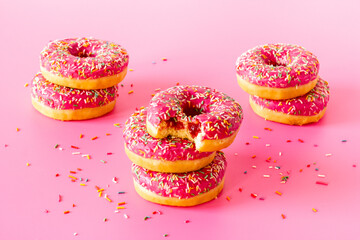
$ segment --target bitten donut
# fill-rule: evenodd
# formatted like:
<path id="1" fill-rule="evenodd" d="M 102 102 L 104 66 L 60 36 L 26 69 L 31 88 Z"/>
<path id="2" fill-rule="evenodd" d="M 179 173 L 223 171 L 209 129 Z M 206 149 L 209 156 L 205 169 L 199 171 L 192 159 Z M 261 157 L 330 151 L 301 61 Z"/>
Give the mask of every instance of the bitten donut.
<path id="1" fill-rule="evenodd" d="M 315 87 L 315 88 L 305 95 L 296 98 L 285 100 L 273 100 L 263 99 L 259 97 L 255 96 L 250 96 L 250 104 L 255 113 L 267 120 L 293 125 L 301 125 L 313 122 L 319 121 L 323 116 L 325 112 L 329 99 L 329 90 L 328 83 L 320 78 Z"/>
<path id="2" fill-rule="evenodd" d="M 146 130 L 146 123 L 147 109 L 145 108 L 135 112 L 126 122 L 123 135 L 125 143 L 125 151 L 130 160 L 136 164 L 147 169 L 159 172 L 163 172 L 174 173 L 194 171 L 202 168 L 209 164 L 215 157 L 215 152 L 198 152 L 195 148 L 194 143 L 189 140 L 171 137 L 167 137 L 162 139 L 153 138 Z"/>
<path id="3" fill-rule="evenodd" d="M 215 158 L 211 164 L 197 171 L 192 172 L 175 174 L 176 173 L 162 173 L 151 171 L 134 164 L 132 166 L 132 171 L 135 189 L 141 197 L 149 201 L 165 205 L 180 206 L 194 206 L 214 199 L 222 190 L 224 183 L 224 177 L 227 163 L 224 154 L 218 151 Z"/>
<path id="4" fill-rule="evenodd" d="M 319 62 L 314 55 L 300 46 L 287 44 L 268 44 L 253 48 L 242 54 L 236 61 L 236 71 L 238 83 L 243 90 L 252 95 L 258 96 L 262 98 L 277 100 L 294 98 L 306 94 L 315 86 L 318 79 Z"/>
<path id="5" fill-rule="evenodd" d="M 147 130 L 152 137 L 159 138 L 163 138 L 169 135 L 188 139 L 194 142 L 197 150 L 201 152 L 211 152 L 219 150 L 229 146 L 235 138 L 243 118 L 243 112 L 241 107 L 236 101 L 225 94 L 211 88 L 198 86 L 176 86 L 163 91 L 156 94 L 150 102 L 147 115 Z"/>
<path id="6" fill-rule="evenodd" d="M 37 73 L 33 79 L 31 85 L 32 89 L 31 93 L 32 105 L 41 113 L 51 118 L 62 120 L 81 120 L 99 117 L 113 110 L 115 105 L 117 90 L 117 85 L 106 89 L 92 90 L 84 90 L 65 87 L 57 85 L 46 80 L 41 73 Z"/>
<path id="7" fill-rule="evenodd" d="M 40 58 L 40 68 L 43 75 L 47 80 L 56 84 L 69 87 L 81 89 L 104 89 L 115 85 L 122 81 L 127 72 L 128 61 L 129 57 L 126 50 L 119 45 L 111 42 L 88 38 L 68 38 L 70 39 L 58 40 L 51 42 L 41 51 Z"/>

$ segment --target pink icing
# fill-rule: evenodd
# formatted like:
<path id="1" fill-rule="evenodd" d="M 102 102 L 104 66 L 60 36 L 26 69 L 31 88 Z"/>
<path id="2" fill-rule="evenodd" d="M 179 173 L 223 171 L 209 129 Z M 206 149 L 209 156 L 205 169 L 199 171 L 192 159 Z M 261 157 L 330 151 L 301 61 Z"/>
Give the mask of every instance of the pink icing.
<path id="1" fill-rule="evenodd" d="M 54 74 L 62 77 L 80 79 L 94 79 L 114 75 L 123 71 L 127 66 L 129 57 L 125 49 L 119 45 L 111 42 L 87 38 L 72 38 L 68 39 L 51 41 L 41 52 L 40 57 L 40 63 L 43 68 Z"/>
<path id="2" fill-rule="evenodd" d="M 314 55 L 300 46 L 287 44 L 269 44 L 267 45 L 258 46 L 242 54 L 236 61 L 236 71 L 239 76 L 248 78 L 248 81 L 253 84 L 267 87 L 278 88 L 284 88 L 297 86 L 306 84 L 313 80 L 317 77 L 319 69 L 319 62 Z"/>
<path id="3" fill-rule="evenodd" d="M 316 85 L 310 92 L 305 95 L 296 98 L 285 100 L 270 100 L 261 98 L 257 96 L 251 96 L 251 99 L 257 104 L 264 108 L 279 112 L 285 113 L 291 115 L 310 116 L 318 114 L 322 110 L 326 107 L 329 100 L 329 90 L 328 83 L 322 79 L 320 77 Z"/>
<path id="4" fill-rule="evenodd" d="M 135 112 L 127 121 L 125 127 L 123 135 L 125 142 L 126 147 L 132 152 L 143 157 L 148 158 L 171 161 L 182 160 L 194 160 L 206 157 L 211 155 L 211 152 L 198 152 L 195 148 L 195 144 L 189 140 L 169 137 L 161 139 L 154 138 L 147 132 L 146 127 L 146 123 L 147 109 L 145 108 Z"/>
<path id="5" fill-rule="evenodd" d="M 225 94 L 211 88 L 198 86 L 176 86 L 160 92 L 155 95 L 150 102 L 148 110 L 147 121 L 156 127 L 159 126 L 162 121 L 172 121 L 176 123 L 181 121 L 190 123 L 193 126 L 197 126 L 204 134 L 203 139 L 222 139 L 230 136 L 239 129 L 243 116 L 243 112 L 240 104 Z"/>
<path id="6" fill-rule="evenodd" d="M 192 198 L 200 194 L 205 193 L 218 186 L 224 177 L 227 163 L 223 152 L 217 152 L 215 159 L 207 166 L 197 171 L 177 174 L 171 173 L 162 173 L 151 171 L 134 164 L 132 166 L 132 172 L 134 180 L 143 187 L 152 192 L 160 196 L 184 199 Z"/>
<path id="7" fill-rule="evenodd" d="M 109 87 L 111 88 L 92 90 L 84 90 L 71 88 L 57 85 L 46 80 L 41 73 L 37 73 L 33 79 L 31 84 L 32 90 L 31 94 L 33 98 L 40 102 L 46 106 L 50 107 L 57 110 L 68 110 L 66 109 L 74 110 L 86 108 L 90 108 L 99 107 L 107 104 L 112 101 L 116 99 L 117 90 L 117 86 Z"/>

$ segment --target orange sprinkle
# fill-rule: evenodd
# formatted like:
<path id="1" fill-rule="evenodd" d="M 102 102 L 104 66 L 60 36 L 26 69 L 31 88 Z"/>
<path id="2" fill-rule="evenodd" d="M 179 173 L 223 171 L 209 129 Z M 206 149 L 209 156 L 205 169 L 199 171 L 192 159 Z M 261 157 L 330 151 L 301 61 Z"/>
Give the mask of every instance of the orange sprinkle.
<path id="1" fill-rule="evenodd" d="M 272 129 L 270 128 L 266 128 L 268 127 L 264 128 L 264 130 L 272 131 Z"/>
<path id="2" fill-rule="evenodd" d="M 80 134 L 80 138 L 83 138 L 84 135 L 82 134 Z"/>
<path id="3" fill-rule="evenodd" d="M 280 196 L 282 195 L 282 193 L 278 191 L 274 192 Z"/>
<path id="4" fill-rule="evenodd" d="M 76 171 L 70 171 L 71 174 L 76 174 Z"/>
<path id="5" fill-rule="evenodd" d="M 78 149 L 79 149 L 79 147 L 71 145 L 71 148 Z"/>
<path id="6" fill-rule="evenodd" d="M 24 86 L 24 87 L 28 87 L 29 85 L 27 82 Z"/>
<path id="7" fill-rule="evenodd" d="M 229 201 L 230 201 L 230 197 L 228 196 L 225 198 Z"/>
<path id="8" fill-rule="evenodd" d="M 18 128 L 16 128 L 16 131 L 19 132 L 21 130 Z"/>
<path id="9" fill-rule="evenodd" d="M 120 202 L 119 201 L 118 206 L 126 204 L 126 202 Z"/>
<path id="10" fill-rule="evenodd" d="M 281 214 L 281 217 L 284 219 L 286 219 L 286 216 L 283 214 Z"/>
<path id="11" fill-rule="evenodd" d="M 91 139 L 91 140 L 95 140 L 99 137 L 96 136 L 92 138 Z"/>
<path id="12" fill-rule="evenodd" d="M 64 211 L 64 214 L 66 214 L 70 213 L 70 211 Z"/>
<path id="13" fill-rule="evenodd" d="M 26 163 L 26 166 L 30 166 L 30 163 Z"/>
<path id="14" fill-rule="evenodd" d="M 253 155 L 252 158 L 256 158 L 256 155 Z"/>
<path id="15" fill-rule="evenodd" d="M 111 134 L 110 133 L 106 133 L 106 136 L 110 136 Z"/>
<path id="16" fill-rule="evenodd" d="M 131 94 L 135 91 L 131 90 L 127 93 L 130 94 Z"/>

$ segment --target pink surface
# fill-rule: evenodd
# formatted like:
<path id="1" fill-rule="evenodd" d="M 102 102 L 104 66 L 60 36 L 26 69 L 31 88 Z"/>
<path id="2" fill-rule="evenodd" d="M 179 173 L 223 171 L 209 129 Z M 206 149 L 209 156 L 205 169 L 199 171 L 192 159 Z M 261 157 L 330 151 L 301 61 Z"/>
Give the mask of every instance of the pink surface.
<path id="1" fill-rule="evenodd" d="M 358 63 L 360 35 L 358 29 L 360 5 L 358 1 L 321 1 L 224 1 L 220 4 L 207 1 L 100 1 L 45 1 L 0 1 L 1 54 L 0 58 L 1 80 L 0 170 L 0 239 L 203 239 L 355 239 L 359 236 L 360 194 L 359 132 L 360 128 L 358 98 L 360 91 L 360 79 Z M 122 134 L 124 122 L 136 108 L 147 104 L 155 90 L 173 86 L 177 84 L 196 84 L 216 88 L 234 98 L 243 106 L 244 119 L 237 137 L 232 145 L 224 150 L 228 163 L 224 190 L 216 200 L 191 208 L 181 208 L 162 206 L 145 201 L 137 195 L 132 185 L 131 164 L 124 152 Z M 31 105 L 29 87 L 24 87 L 39 70 L 39 53 L 50 40 L 83 36 L 91 36 L 121 44 L 128 50 L 130 71 L 119 89 L 120 94 L 115 110 L 102 118 L 78 122 L 60 122 L 41 115 Z M 293 43 L 303 46 L 318 57 L 320 64 L 320 76 L 329 82 L 331 96 L 326 115 L 319 123 L 301 127 L 289 126 L 265 121 L 253 113 L 248 103 L 248 95 L 237 86 L 235 74 L 235 61 L 240 54 L 256 45 L 276 42 Z M 125 208 L 115 212 L 118 202 L 126 202 Z M 95 185 L 105 189 L 99 198 Z M 283 176 L 288 176 L 287 183 L 280 183 Z M 75 183 L 67 175 L 78 177 Z M 316 184 L 317 180 L 329 185 Z M 104 198 L 105 193 L 113 202 Z"/>

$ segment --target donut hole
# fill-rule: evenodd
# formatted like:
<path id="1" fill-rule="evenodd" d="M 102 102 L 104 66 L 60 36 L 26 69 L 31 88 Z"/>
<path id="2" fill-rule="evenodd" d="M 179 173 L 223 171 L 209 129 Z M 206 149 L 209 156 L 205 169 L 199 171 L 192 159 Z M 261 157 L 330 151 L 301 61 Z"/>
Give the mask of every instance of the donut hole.
<path id="1" fill-rule="evenodd" d="M 183 113 L 188 117 L 193 117 L 201 114 L 202 113 L 202 109 L 199 109 L 194 106 L 189 106 L 191 107 L 187 107 L 183 108 Z"/>
<path id="2" fill-rule="evenodd" d="M 84 58 L 95 57 L 96 57 L 96 55 L 88 45 L 84 44 L 75 43 L 70 45 L 69 44 L 68 50 L 70 54 L 76 57 Z"/>
<path id="3" fill-rule="evenodd" d="M 286 67 L 287 65 L 288 64 L 283 61 L 280 60 L 282 59 L 267 58 L 265 59 L 264 60 L 265 64 L 268 65 L 275 67 Z"/>

